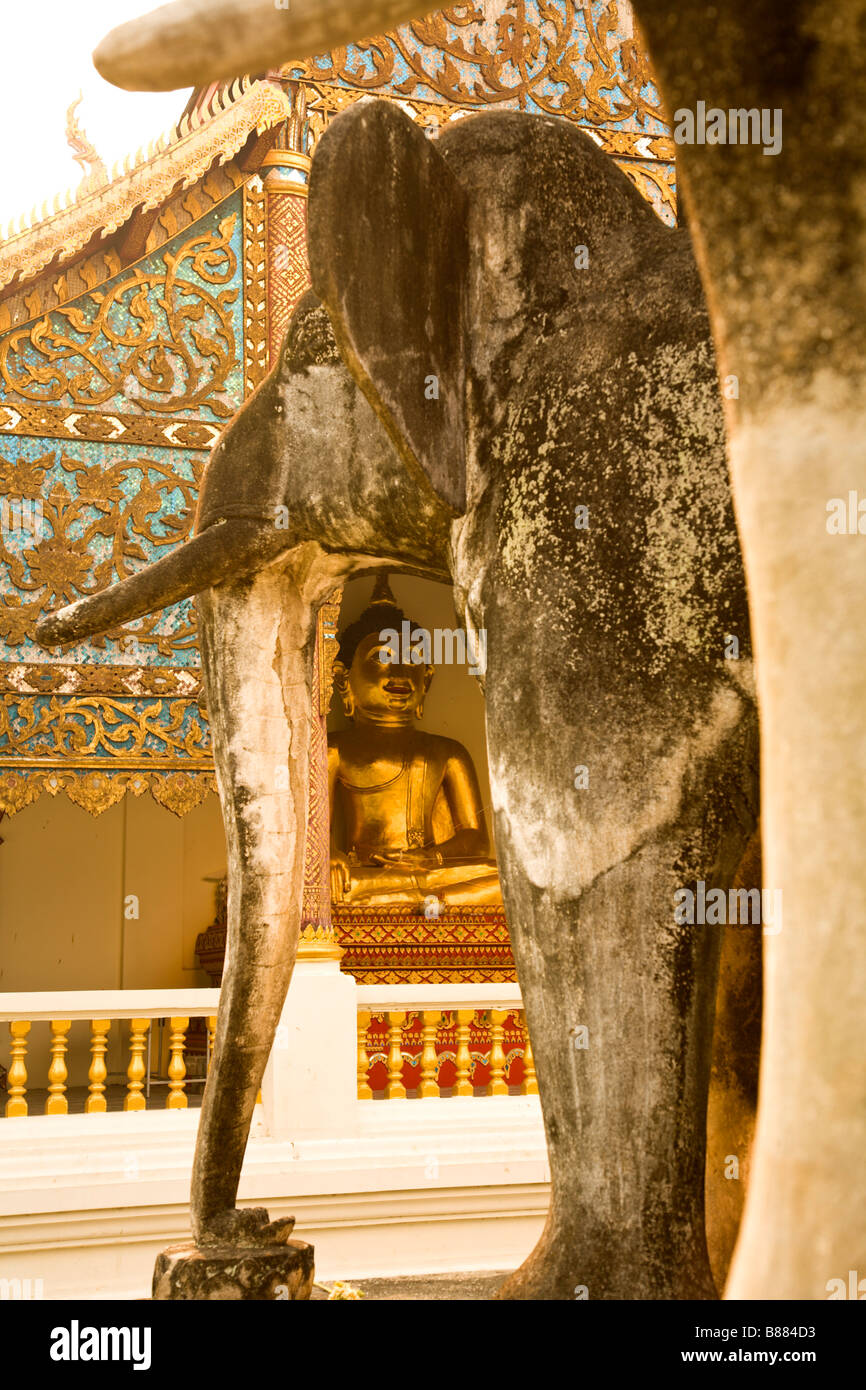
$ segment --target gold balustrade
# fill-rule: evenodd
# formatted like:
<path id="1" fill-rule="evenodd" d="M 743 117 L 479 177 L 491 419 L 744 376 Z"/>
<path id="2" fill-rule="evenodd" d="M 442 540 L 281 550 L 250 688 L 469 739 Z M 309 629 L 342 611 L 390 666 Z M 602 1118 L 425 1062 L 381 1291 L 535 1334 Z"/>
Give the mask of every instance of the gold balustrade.
<path id="1" fill-rule="evenodd" d="M 454 1093 L 455 1097 L 470 1097 L 474 1094 L 471 1079 L 473 1063 L 469 1045 L 471 1024 L 474 1018 L 474 1010 L 457 1010 L 456 1049 L 455 1059 L 456 1075 Z"/>
<path id="2" fill-rule="evenodd" d="M 402 1041 L 402 1027 L 406 1019 L 406 1013 L 401 1011 L 389 1011 L 387 1015 L 388 1023 L 388 1041 L 389 1047 L 387 1063 L 388 1073 L 388 1081 L 385 1091 L 385 1099 L 404 1099 L 408 1096 L 402 1081 L 403 1058 Z"/>
<path id="3" fill-rule="evenodd" d="M 91 1020 L 91 1044 L 90 1048 L 91 1062 L 88 1074 L 89 1083 L 87 1100 L 85 1104 L 85 1113 L 104 1113 L 107 1108 L 105 1093 L 105 1085 L 108 1075 L 105 1061 L 111 1020 Z"/>
<path id="4" fill-rule="evenodd" d="M 110 1018 L 83 1019 L 83 1009 L 77 1018 L 48 1018 L 44 1013 L 35 1021 L 48 1025 L 50 1032 L 49 1059 L 44 1114 L 56 1116 L 69 1114 L 69 1035 L 76 1021 L 89 1023 L 90 1034 L 86 1097 L 83 1109 L 85 1114 L 106 1114 L 108 1071 L 106 1060 L 112 1023 Z M 7 1080 L 7 1097 L 4 1112 L 6 1118 L 26 1117 L 30 1112 L 27 1094 L 32 1085 L 28 1073 L 28 1051 L 33 1020 L 9 1019 L 10 1059 Z M 149 1074 L 147 1058 L 149 1038 L 154 1016 L 129 1017 L 129 1054 L 123 1110 L 133 1112 L 146 1109 L 145 1085 Z M 169 1015 L 165 1017 L 169 1027 L 166 1109 L 176 1110 L 188 1108 L 186 1064 L 184 1058 L 190 1017 Z M 206 1030 L 206 1073 L 211 1068 L 216 1026 L 216 1014 L 204 1015 Z"/>
<path id="5" fill-rule="evenodd" d="M 366 989 L 360 992 L 357 1019 L 357 1095 L 360 1100 L 489 1096 L 538 1095 L 538 1085 L 532 1051 L 520 1003 L 508 1005 L 490 989 L 486 994 L 491 1006 L 483 1006 L 484 994 L 464 993 L 452 1005 L 448 994 L 421 988 L 418 1002 L 395 991 L 390 998 L 402 1008 L 382 1007 Z M 56 995 L 57 1002 L 73 1006 L 64 1017 L 48 1015 L 53 996 L 44 996 L 44 1013 L 35 1013 L 30 1020 L 4 1015 L 9 1021 L 10 1050 L 5 1117 L 14 1118 L 28 1116 L 28 1048 L 32 1049 L 33 1021 L 50 1029 L 50 1049 L 44 1114 L 56 1116 L 69 1114 L 70 1098 L 82 1091 L 69 1089 L 70 1032 L 79 1021 L 89 1026 L 89 1063 L 84 1114 L 104 1114 L 108 1108 L 108 1051 L 113 1019 L 85 1017 L 86 995 Z M 187 1110 L 189 1083 L 201 1079 L 200 1073 L 188 1077 L 186 1055 L 199 1055 L 188 1033 L 191 1017 L 204 1019 L 205 1074 L 210 1071 L 215 1041 L 217 1016 L 194 1007 L 183 1014 L 157 1013 L 146 994 L 130 995 L 126 1012 L 118 1012 L 129 1028 L 124 1112 L 141 1112 L 149 1106 L 145 1090 L 150 1083 L 149 1059 L 154 1021 L 168 1026 L 167 1046 L 160 1043 L 158 1065 L 168 1065 L 156 1084 L 167 1085 L 166 1110 Z M 149 1010 L 131 1017 L 135 1004 L 146 999 Z M 193 1002 L 189 993 L 176 993 L 181 1008 Z M 110 994 L 105 996 L 105 1004 L 121 1002 Z M 425 1007 L 425 999 L 440 1007 Z M 417 1082 L 407 1079 L 417 1073 Z"/>
<path id="6" fill-rule="evenodd" d="M 363 1100 L 377 1099 L 369 1080 L 372 1066 L 384 1063 L 387 1078 L 378 1099 L 407 1099 L 404 1065 L 418 1066 L 417 1098 L 428 1100 L 441 1097 L 440 1073 L 444 1060 L 454 1064 L 454 1082 L 443 1091 L 452 1097 L 472 1097 L 476 1091 L 472 1078 L 477 1062 L 488 1067 L 488 1079 L 482 1090 L 485 1096 L 538 1095 L 538 1087 L 533 1055 L 522 1010 L 512 1007 L 403 1010 L 359 1009 L 357 1020 L 357 1096 Z M 473 1054 L 471 1047 L 473 1026 L 486 1032 L 490 1044 L 484 1052 Z M 523 1063 L 520 1084 L 509 1084 L 508 1074 L 518 1058 Z M 378 1052 L 372 1049 L 371 1030 L 386 1034 Z M 506 1031 L 506 1022 L 513 1016 L 515 1025 Z"/>
<path id="7" fill-rule="evenodd" d="M 123 1107 L 125 1111 L 134 1112 L 144 1110 L 147 1102 L 143 1093 L 146 1074 L 146 1066 L 144 1058 L 147 1045 L 147 1035 L 152 1021 L 148 1018 L 132 1018 L 130 1025 L 130 1061 L 127 1069 L 128 1085 Z"/>
<path id="8" fill-rule="evenodd" d="M 29 1113 L 26 1099 L 27 1077 L 26 1063 L 27 1039 L 31 1026 L 30 1022 L 19 1020 L 10 1022 L 11 1049 L 11 1059 L 7 1077 L 8 1097 L 5 1109 L 6 1117 L 22 1117 Z"/>
<path id="9" fill-rule="evenodd" d="M 437 1031 L 442 1018 L 442 1011 L 424 1011 L 422 1015 L 423 1024 L 420 1078 L 418 1090 L 419 1097 L 425 1099 L 436 1098 L 441 1094 L 437 1081 Z"/>
<path id="10" fill-rule="evenodd" d="M 188 1098 L 185 1092 L 186 1067 L 183 1058 L 186 1031 L 189 1025 L 189 1017 L 171 1017 L 170 1022 L 170 1059 L 168 1067 L 169 1089 L 166 1105 L 167 1109 L 183 1109 L 188 1107 Z"/>
<path id="11" fill-rule="evenodd" d="M 68 1044 L 68 1036 L 71 1026 L 71 1020 L 55 1020 L 50 1023 L 52 1038 L 50 1050 L 51 1058 L 48 1073 L 48 1096 L 45 1107 L 45 1115 L 68 1114 L 68 1103 L 65 1095 L 68 1072 L 65 1061 Z"/>

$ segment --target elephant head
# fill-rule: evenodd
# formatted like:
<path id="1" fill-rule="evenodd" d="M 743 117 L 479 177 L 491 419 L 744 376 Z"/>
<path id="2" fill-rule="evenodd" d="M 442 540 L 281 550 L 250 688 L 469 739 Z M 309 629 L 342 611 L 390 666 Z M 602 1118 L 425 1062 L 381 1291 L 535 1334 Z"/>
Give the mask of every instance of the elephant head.
<path id="1" fill-rule="evenodd" d="M 312 644 L 316 608 L 345 576 L 382 563 L 452 580 L 466 625 L 487 631 L 486 701 L 495 833 L 503 892 L 536 1060 L 551 1165 L 552 1209 L 539 1247 L 504 1289 L 506 1296 L 619 1298 L 714 1297 L 703 1222 L 704 1131 L 719 930 L 676 922 L 675 892 L 701 879 L 726 889 L 756 822 L 756 714 L 750 690 L 748 610 L 726 471 L 714 356 L 688 233 L 663 226 L 627 180 L 582 132 L 551 119 L 498 113 L 461 121 L 433 144 L 390 103 L 366 100 L 334 120 L 314 156 L 308 205 L 313 291 L 296 309 L 278 365 L 216 444 L 202 488 L 195 540 L 148 571 L 46 619 L 43 641 L 72 640 L 196 592 L 218 777 L 229 848 L 229 945 L 213 1068 L 206 1092 L 193 1177 L 193 1233 L 243 1233 L 232 1211 L 252 1110 L 291 972 L 301 911 Z M 740 661 L 725 659 L 731 635 L 740 643 Z"/>

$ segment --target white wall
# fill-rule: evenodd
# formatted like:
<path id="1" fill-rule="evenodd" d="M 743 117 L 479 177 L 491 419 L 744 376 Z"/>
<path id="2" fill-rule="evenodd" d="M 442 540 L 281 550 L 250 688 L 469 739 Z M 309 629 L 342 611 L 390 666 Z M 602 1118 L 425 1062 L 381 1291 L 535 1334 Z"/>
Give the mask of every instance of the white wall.
<path id="1" fill-rule="evenodd" d="M 225 874 L 226 857 L 219 801 L 213 794 L 182 819 L 157 804 L 149 795 L 129 796 L 96 818 L 61 795 L 43 797 L 0 825 L 0 992 L 21 991 L 175 988 L 209 985 L 209 978 L 198 969 L 194 949 L 196 935 L 214 920 L 214 884 L 203 879 Z M 29 1038 L 28 1073 L 35 1089 L 46 1086 L 49 1033 L 48 1024 L 34 1024 Z M 77 1022 L 70 1033 L 70 1084 L 81 1084 L 87 1077 L 89 1028 Z M 126 1058 L 118 1024 L 110 1033 L 109 1071 L 125 1070 Z M 8 1067 L 8 1026 L 0 1024 L 0 1063 Z M 125 918 L 123 905 L 131 894 L 138 898 L 138 918 Z"/>

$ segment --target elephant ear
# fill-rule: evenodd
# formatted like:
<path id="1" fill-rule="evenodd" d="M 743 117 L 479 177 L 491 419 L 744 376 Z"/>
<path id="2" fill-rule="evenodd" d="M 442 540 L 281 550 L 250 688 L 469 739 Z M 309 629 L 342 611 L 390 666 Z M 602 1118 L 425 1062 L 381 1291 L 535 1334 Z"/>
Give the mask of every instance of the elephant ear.
<path id="1" fill-rule="evenodd" d="M 464 381 L 464 302 L 467 259 L 466 196 L 451 169 L 415 124 L 390 103 L 372 98 L 360 102 L 333 122 L 316 149 L 310 181 L 308 239 L 312 286 L 328 309 L 342 356 L 409 467 L 422 470 L 440 499 L 457 514 L 465 508 Z"/>

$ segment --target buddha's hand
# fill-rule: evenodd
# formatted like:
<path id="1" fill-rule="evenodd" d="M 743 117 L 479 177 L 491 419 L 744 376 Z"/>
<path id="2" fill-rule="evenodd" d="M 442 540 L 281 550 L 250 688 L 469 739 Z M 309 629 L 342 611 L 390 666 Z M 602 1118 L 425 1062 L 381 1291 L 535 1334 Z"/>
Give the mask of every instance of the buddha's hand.
<path id="1" fill-rule="evenodd" d="M 349 863 L 347 856 L 341 852 L 337 852 L 331 855 L 330 862 L 331 896 L 333 901 L 341 902 L 351 887 L 351 875 Z"/>
<path id="2" fill-rule="evenodd" d="M 411 870 L 426 870 L 441 867 L 444 861 L 441 852 L 434 847 L 422 847 L 418 848 L 386 852 L 381 854 L 374 854 L 370 856 L 372 860 L 384 866 L 394 865 Z"/>

